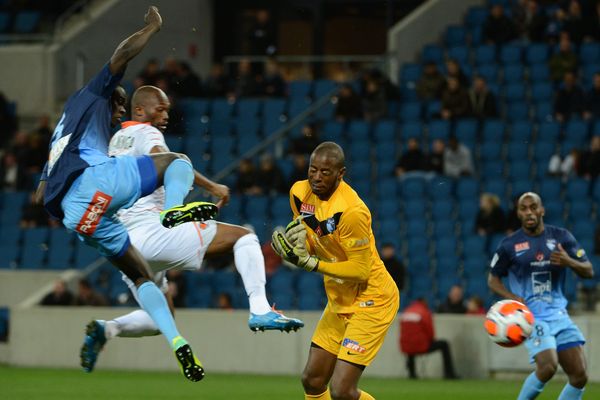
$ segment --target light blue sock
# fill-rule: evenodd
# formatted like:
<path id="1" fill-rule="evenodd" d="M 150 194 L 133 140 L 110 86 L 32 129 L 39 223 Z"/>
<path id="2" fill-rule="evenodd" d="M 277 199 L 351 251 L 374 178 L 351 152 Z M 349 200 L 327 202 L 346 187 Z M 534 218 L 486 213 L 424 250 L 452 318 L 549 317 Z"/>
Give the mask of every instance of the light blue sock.
<path id="1" fill-rule="evenodd" d="M 564 387 L 558 399 L 559 400 L 578 400 L 582 399 L 584 389 L 579 389 L 573 386 L 569 383 L 567 383 Z"/>
<path id="2" fill-rule="evenodd" d="M 533 371 L 526 379 L 524 383 L 520 392 L 517 400 L 526 400 L 535 399 L 542 391 L 546 383 L 540 381 L 536 375 Z"/>
<path id="3" fill-rule="evenodd" d="M 175 159 L 166 169 L 164 176 L 165 198 L 164 210 L 177 206 L 182 205 L 184 200 L 188 193 L 193 183 L 194 175 L 192 165 L 187 160 L 179 159 Z"/>
<path id="4" fill-rule="evenodd" d="M 164 295 L 153 282 L 146 282 L 139 286 L 137 291 L 139 300 L 142 307 L 150 316 L 161 332 L 165 336 L 171 347 L 175 347 L 172 340 L 180 336 Z"/>

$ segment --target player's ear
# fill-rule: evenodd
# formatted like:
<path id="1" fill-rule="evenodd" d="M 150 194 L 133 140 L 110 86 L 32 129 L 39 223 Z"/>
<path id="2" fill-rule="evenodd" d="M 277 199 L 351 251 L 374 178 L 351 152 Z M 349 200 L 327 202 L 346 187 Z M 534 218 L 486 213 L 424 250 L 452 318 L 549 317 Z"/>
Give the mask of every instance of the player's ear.
<path id="1" fill-rule="evenodd" d="M 346 172 L 346 167 L 341 167 L 343 168 L 340 168 L 338 175 L 338 181 L 342 179 Z"/>

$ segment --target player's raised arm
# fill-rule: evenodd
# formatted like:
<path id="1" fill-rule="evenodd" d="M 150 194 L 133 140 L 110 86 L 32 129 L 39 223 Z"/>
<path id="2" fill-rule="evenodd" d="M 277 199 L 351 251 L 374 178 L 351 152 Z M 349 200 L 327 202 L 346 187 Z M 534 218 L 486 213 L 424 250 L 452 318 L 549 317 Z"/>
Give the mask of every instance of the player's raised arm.
<path id="1" fill-rule="evenodd" d="M 152 35 L 160 30 L 162 26 L 162 19 L 156 6 L 150 6 L 144 18 L 146 26 L 123 41 L 119 45 L 112 56 L 110 62 L 110 69 L 112 74 L 123 72 L 129 61 L 139 54 L 141 51 L 147 44 Z"/>

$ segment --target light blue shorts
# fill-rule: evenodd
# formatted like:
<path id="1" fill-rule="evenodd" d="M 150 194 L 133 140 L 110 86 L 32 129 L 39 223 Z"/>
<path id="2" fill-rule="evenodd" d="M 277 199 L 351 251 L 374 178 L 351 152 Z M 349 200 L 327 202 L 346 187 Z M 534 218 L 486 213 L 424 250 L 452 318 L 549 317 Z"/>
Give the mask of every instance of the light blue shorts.
<path id="1" fill-rule="evenodd" d="M 78 235 L 80 240 L 93 247 L 97 248 L 101 255 L 108 257 L 121 257 L 130 245 L 127 229 L 119 222 L 115 215 L 119 209 L 131 207 L 139 198 L 153 192 L 156 187 L 157 175 L 152 159 L 148 156 L 137 157 L 129 156 L 121 156 L 109 159 L 104 163 L 89 167 L 76 179 L 62 201 L 61 206 L 65 215 L 63 221 L 66 228 L 75 231 Z"/>
<path id="2" fill-rule="evenodd" d="M 536 320 L 532 334 L 525 342 L 530 358 L 530 363 L 534 363 L 536 355 L 544 350 L 553 349 L 559 352 L 563 350 L 585 344 L 585 339 L 581 331 L 572 321 L 565 312 L 564 316 L 557 320 L 549 321 Z"/>

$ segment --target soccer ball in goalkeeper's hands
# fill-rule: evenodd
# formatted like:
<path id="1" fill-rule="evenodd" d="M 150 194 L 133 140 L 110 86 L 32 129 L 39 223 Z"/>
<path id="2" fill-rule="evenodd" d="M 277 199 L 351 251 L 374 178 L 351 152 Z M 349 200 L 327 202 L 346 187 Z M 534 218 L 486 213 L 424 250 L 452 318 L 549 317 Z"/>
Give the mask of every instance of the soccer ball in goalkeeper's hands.
<path id="1" fill-rule="evenodd" d="M 514 347 L 519 345 L 525 341 L 530 335 L 533 329 L 534 320 L 534 316 L 525 304 L 514 300 L 502 300 L 494 304 L 488 311 L 484 325 L 485 329 L 492 341 L 503 347 Z"/>

